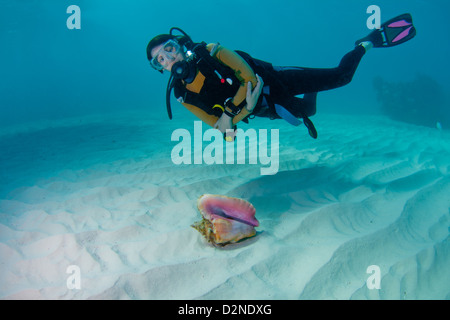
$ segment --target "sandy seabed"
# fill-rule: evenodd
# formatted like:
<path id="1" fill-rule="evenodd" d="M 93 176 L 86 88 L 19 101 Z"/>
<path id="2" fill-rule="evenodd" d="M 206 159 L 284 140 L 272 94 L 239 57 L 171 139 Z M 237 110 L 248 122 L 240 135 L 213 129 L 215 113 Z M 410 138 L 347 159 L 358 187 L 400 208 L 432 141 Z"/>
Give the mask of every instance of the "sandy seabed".
<path id="1" fill-rule="evenodd" d="M 261 175 L 261 164 L 227 165 L 174 165 L 170 153 L 176 142 L 171 141 L 171 134 L 175 128 L 193 129 L 193 119 L 158 120 L 148 119 L 137 113 L 125 113 L 107 118 L 89 117 L 3 129 L 0 135 L 0 174 L 3 184 L 0 189 L 0 298 L 5 299 L 450 299 L 450 293 L 450 132 L 395 122 L 383 117 L 371 116 L 318 115 L 313 119 L 319 132 L 319 140 L 310 139 L 304 127 L 292 127 L 282 121 L 253 120 L 257 128 L 279 129 L 279 172 L 274 175 Z M 254 204 L 259 224 L 257 237 L 222 249 L 211 246 L 190 225 L 201 218 L 195 202 L 204 192 L 244 198 Z M 380 289 L 369 288 L 367 267 L 375 265 L 380 272 Z M 79 269 L 80 289 L 68 287 L 70 265 Z"/>

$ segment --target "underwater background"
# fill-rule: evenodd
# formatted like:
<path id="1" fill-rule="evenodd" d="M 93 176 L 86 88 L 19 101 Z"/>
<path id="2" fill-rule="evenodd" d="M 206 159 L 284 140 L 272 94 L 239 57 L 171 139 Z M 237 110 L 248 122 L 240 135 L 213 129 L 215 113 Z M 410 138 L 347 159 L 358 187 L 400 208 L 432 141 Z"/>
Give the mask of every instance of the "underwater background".
<path id="1" fill-rule="evenodd" d="M 0 0 L 0 299 L 450 299 L 450 227 L 450 83 L 447 14 L 450 8 L 448 0 L 380 0 L 268 1 L 258 0 L 202 1 Z M 184 128 L 192 132 L 196 118 L 172 98 L 173 121 L 167 118 L 165 97 L 168 75 L 153 71 L 146 58 L 148 40 L 177 26 L 185 31 L 196 41 L 219 42 L 227 48 L 244 51 L 276 65 L 328 68 L 337 66 L 343 55 L 354 48 L 354 42 L 369 33 L 366 24 L 370 4 L 380 6 L 382 22 L 403 13 L 411 12 L 418 35 L 412 40 L 395 48 L 372 49 L 364 56 L 350 85 L 318 94 L 317 114 L 312 118 L 320 135 L 317 140 L 310 139 L 304 126 L 294 127 L 280 120 L 257 119 L 239 127 L 279 131 L 279 171 L 273 175 L 261 176 L 261 163 L 237 165 L 175 165 L 170 156 L 175 144 L 171 139 L 174 129 Z M 254 205 L 259 223 L 256 237 L 226 249 L 211 247 L 191 225 L 200 219 L 196 200 L 206 192 L 245 199 Z M 81 29 L 67 29 L 68 6 L 77 5 L 81 10 Z M 73 288 L 69 281 L 73 265 L 81 270 L 81 288 Z M 370 266 L 376 266 L 380 272 L 379 287 L 370 286 Z"/>
<path id="2" fill-rule="evenodd" d="M 2 46 L 0 53 L 2 76 L 0 80 L 0 124 L 4 125 L 39 119 L 56 119 L 77 115 L 109 113 L 128 109 L 139 109 L 145 117 L 149 113 L 160 115 L 165 126 L 165 89 L 168 75 L 163 76 L 151 69 L 146 58 L 146 45 L 153 36 L 167 32 L 175 25 L 190 34 L 194 41 L 219 42 L 226 47 L 245 51 L 257 58 L 271 62 L 275 65 L 327 68 L 336 66 L 344 54 L 352 49 L 355 41 L 368 33 L 366 22 L 370 15 L 365 12 L 370 5 L 378 5 L 381 10 L 381 20 L 385 21 L 401 13 L 411 12 L 419 33 L 414 41 L 394 49 L 380 50 L 365 57 L 350 85 L 340 89 L 322 93 L 318 97 L 318 112 L 370 114 L 381 112 L 372 82 L 377 75 L 390 82 L 412 82 L 418 74 L 430 77 L 447 93 L 450 83 L 448 68 L 449 45 L 446 13 L 450 6 L 446 0 L 416 1 L 377 1 L 347 0 L 339 2 L 330 0 L 320 1 L 178 1 L 165 2 L 137 0 L 127 2 L 123 1 L 80 0 L 76 1 L 32 0 L 15 1 L 0 0 L 0 34 Z M 81 8 L 81 29 L 69 30 L 65 24 L 70 15 L 65 10 L 74 3 Z M 433 96 L 425 90 L 421 95 L 426 96 L 433 102 Z M 174 113 L 182 112 L 180 105 Z"/>

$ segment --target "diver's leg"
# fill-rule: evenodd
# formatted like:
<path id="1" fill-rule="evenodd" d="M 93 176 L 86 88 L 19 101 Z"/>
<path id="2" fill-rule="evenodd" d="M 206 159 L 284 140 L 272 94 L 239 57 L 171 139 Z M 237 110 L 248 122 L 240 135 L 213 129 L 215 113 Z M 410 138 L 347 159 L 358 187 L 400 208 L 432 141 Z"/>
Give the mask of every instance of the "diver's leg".
<path id="1" fill-rule="evenodd" d="M 316 114 L 316 108 L 317 92 L 312 92 L 314 93 L 308 93 L 304 94 L 304 96 L 303 100 L 305 104 L 305 113 L 308 117 Z"/>
<path id="2" fill-rule="evenodd" d="M 293 97 L 280 102 L 280 104 L 275 104 L 275 109 L 278 115 L 289 123 L 297 127 L 301 122 L 294 118 L 303 118 L 303 122 L 307 128 L 309 135 L 315 139 L 319 136 L 316 129 L 312 121 L 308 118 L 316 113 L 316 101 L 317 93 L 306 93 L 303 98 Z"/>
<path id="3" fill-rule="evenodd" d="M 277 78 L 279 81 L 278 94 L 284 95 L 286 94 L 293 96 L 305 93 L 311 93 L 338 88 L 350 83 L 362 58 L 366 51 L 364 47 L 360 45 L 345 55 L 340 62 L 339 66 L 335 68 L 312 68 L 290 67 L 274 67 L 277 72 Z"/>
<path id="4" fill-rule="evenodd" d="M 284 99 L 275 101 L 275 103 L 280 105 L 287 109 L 291 113 L 298 118 L 309 117 L 315 115 L 316 111 L 316 103 L 317 93 L 306 93 L 303 98 L 295 97 L 291 97 Z"/>

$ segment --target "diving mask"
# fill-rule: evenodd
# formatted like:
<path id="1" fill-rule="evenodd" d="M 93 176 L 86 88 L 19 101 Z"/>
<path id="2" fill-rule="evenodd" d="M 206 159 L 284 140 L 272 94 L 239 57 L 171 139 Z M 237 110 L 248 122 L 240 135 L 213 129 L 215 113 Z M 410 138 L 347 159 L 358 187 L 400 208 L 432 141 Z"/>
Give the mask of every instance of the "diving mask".
<path id="1" fill-rule="evenodd" d="M 168 40 L 167 42 L 163 44 L 162 48 L 157 52 L 150 62 L 151 66 L 155 69 L 159 71 L 162 71 L 167 64 L 167 63 L 171 62 L 175 60 L 177 56 L 181 51 L 180 45 L 174 40 Z"/>

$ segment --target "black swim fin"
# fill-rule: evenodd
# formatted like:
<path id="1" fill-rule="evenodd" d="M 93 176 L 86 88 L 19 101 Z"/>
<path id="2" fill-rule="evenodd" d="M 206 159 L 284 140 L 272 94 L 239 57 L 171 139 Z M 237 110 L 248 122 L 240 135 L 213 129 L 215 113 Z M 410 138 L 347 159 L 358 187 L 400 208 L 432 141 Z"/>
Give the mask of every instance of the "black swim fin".
<path id="1" fill-rule="evenodd" d="M 363 42 L 368 41 L 372 42 L 373 47 L 377 48 L 386 47 L 392 47 L 401 44 L 414 38 L 416 34 L 416 30 L 413 24 L 412 17 L 409 13 L 401 15 L 386 22 L 381 25 L 380 29 L 376 29 L 367 36 L 355 42 L 356 46 Z"/>
<path id="2" fill-rule="evenodd" d="M 307 117 L 305 117 L 304 116 L 303 121 L 308 130 L 309 135 L 314 139 L 317 139 L 318 135 L 317 131 L 314 125 L 311 120 Z"/>
<path id="3" fill-rule="evenodd" d="M 299 126 L 301 123 L 301 121 L 286 109 L 282 106 L 277 104 L 274 104 L 275 108 L 276 111 L 279 116 L 289 123 L 294 126 Z M 312 138 L 317 139 L 318 135 L 317 131 L 312 121 L 305 115 L 306 116 L 302 116 L 303 120 L 303 122 L 307 128 L 309 134 Z M 314 93 L 314 98 L 317 94 L 318 93 Z"/>

